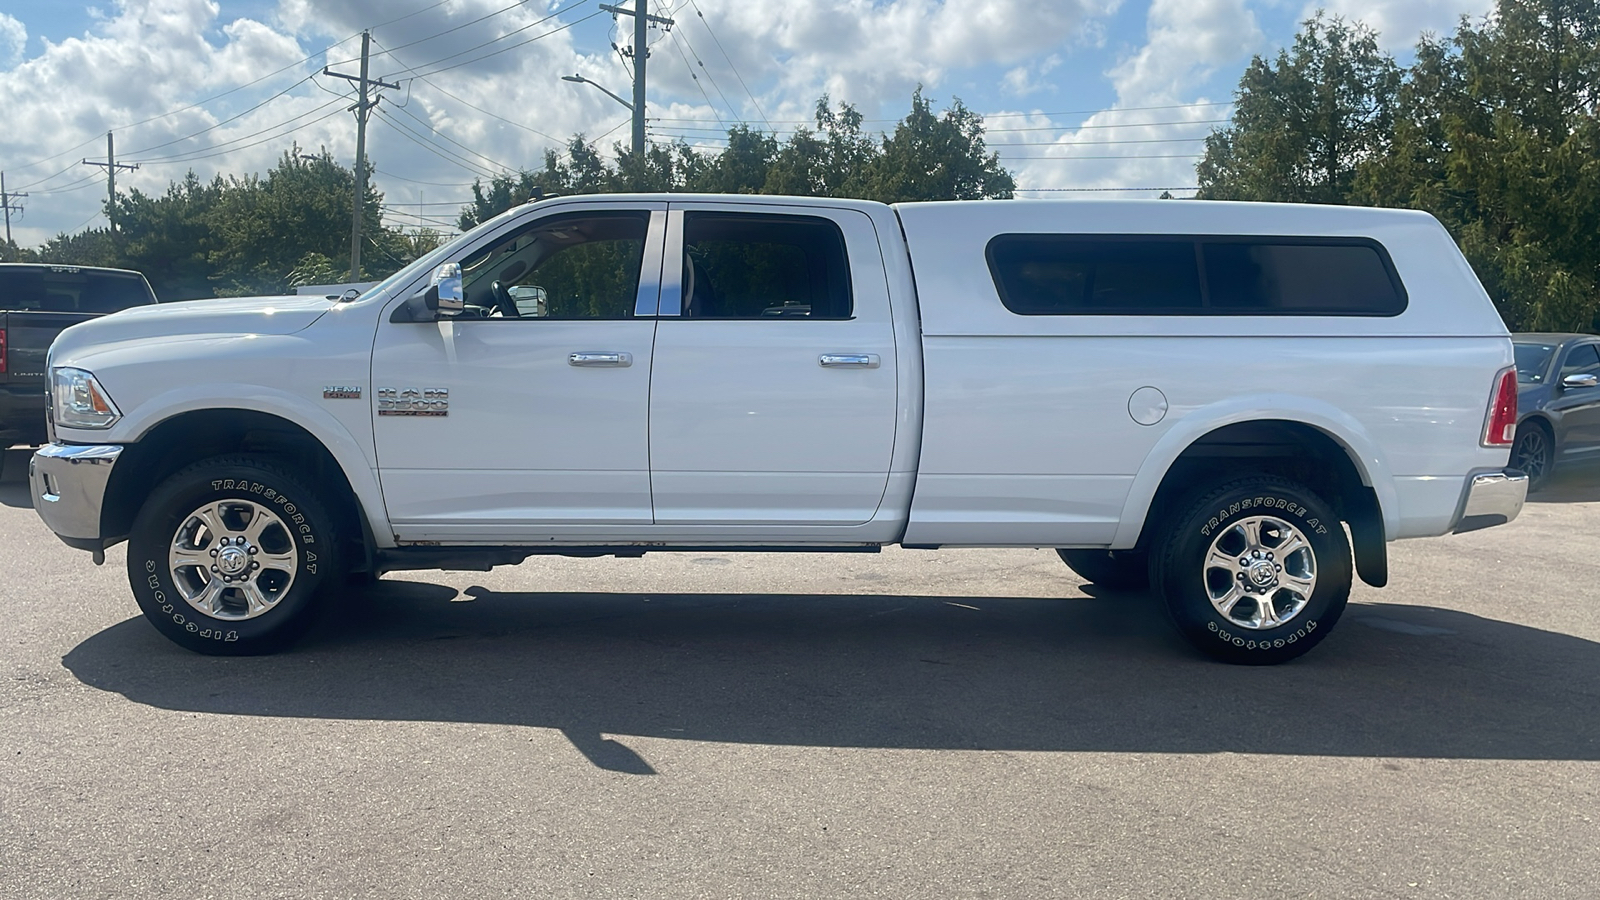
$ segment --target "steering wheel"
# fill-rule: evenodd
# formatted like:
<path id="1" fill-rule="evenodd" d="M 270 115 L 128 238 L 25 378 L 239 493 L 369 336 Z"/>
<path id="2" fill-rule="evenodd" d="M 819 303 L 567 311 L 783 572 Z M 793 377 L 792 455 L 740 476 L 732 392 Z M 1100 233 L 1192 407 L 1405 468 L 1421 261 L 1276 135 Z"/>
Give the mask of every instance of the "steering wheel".
<path id="1" fill-rule="evenodd" d="M 490 288 L 495 307 L 500 313 L 502 317 L 521 317 L 513 299 L 499 280 L 491 282 Z"/>

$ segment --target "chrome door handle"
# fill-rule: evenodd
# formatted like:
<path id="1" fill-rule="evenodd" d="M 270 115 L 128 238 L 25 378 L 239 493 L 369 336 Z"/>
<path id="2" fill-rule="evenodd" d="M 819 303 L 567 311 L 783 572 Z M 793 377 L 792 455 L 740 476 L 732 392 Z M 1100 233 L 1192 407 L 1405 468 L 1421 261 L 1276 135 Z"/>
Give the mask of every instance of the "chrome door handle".
<path id="1" fill-rule="evenodd" d="M 881 360 L 877 354 L 845 354 L 822 354 L 819 358 L 819 364 L 824 367 L 863 368 L 878 368 Z"/>
<path id="2" fill-rule="evenodd" d="M 626 367 L 631 366 L 632 360 L 631 354 L 624 352 L 600 351 L 571 352 L 568 359 L 569 365 L 579 367 Z"/>

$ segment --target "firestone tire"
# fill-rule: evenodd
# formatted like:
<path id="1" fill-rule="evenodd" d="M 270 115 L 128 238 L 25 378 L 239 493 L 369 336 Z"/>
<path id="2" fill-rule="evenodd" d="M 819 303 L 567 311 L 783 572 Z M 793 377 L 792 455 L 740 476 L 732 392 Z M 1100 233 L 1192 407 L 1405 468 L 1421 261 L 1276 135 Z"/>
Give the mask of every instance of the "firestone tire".
<path id="1" fill-rule="evenodd" d="M 1132 591 L 1145 589 L 1149 584 L 1147 554 L 1142 551 L 1118 551 L 1075 549 L 1057 549 L 1057 553 L 1065 564 L 1079 576 L 1091 583 L 1108 589 Z"/>
<path id="2" fill-rule="evenodd" d="M 189 650 L 212 655 L 250 655 L 276 652 L 299 638 L 314 617 L 318 592 L 325 582 L 337 583 L 339 571 L 332 517 L 308 486 L 272 461 L 248 456 L 225 456 L 198 462 L 168 477 L 149 496 L 134 522 L 128 543 L 127 565 L 132 590 L 146 618 L 165 636 Z"/>
<path id="3" fill-rule="evenodd" d="M 1197 649 L 1216 659 L 1233 664 L 1266 665 L 1281 663 L 1303 655 L 1327 636 L 1346 607 L 1352 580 L 1351 552 L 1342 525 L 1325 501 L 1304 486 L 1279 476 L 1258 475 L 1231 481 L 1195 496 L 1172 516 L 1152 551 L 1150 576 L 1179 632 Z"/>

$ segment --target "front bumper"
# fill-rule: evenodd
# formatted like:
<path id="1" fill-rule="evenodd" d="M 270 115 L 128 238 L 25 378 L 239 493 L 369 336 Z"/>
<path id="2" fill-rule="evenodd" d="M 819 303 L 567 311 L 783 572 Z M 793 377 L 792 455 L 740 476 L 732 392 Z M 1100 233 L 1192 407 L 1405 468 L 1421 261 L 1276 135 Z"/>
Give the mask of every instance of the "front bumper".
<path id="1" fill-rule="evenodd" d="M 1452 533 L 1463 533 L 1506 523 L 1516 518 L 1525 503 L 1529 480 L 1526 474 L 1515 468 L 1479 473 L 1469 476 Z"/>
<path id="2" fill-rule="evenodd" d="M 30 460 L 30 483 L 35 509 L 48 527 L 69 545 L 80 549 L 99 550 L 104 546 L 101 515 L 107 487 L 113 468 L 124 448 L 116 445 L 67 445 L 51 443 L 38 450 Z"/>

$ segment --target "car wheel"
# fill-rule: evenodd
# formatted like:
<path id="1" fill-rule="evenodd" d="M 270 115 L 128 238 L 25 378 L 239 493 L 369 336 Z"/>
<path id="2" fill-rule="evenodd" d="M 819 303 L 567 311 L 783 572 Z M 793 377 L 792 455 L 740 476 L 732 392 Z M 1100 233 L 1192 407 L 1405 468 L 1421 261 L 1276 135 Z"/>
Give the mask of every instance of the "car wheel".
<path id="1" fill-rule="evenodd" d="M 1168 520 L 1161 539 L 1152 549 L 1151 577 L 1180 633 L 1195 647 L 1216 659 L 1235 664 L 1278 664 L 1302 655 L 1328 635 L 1346 605 L 1352 581 L 1351 552 L 1342 525 L 1326 502 L 1305 486 L 1281 477 L 1262 475 L 1230 481 L 1195 497 Z"/>
<path id="2" fill-rule="evenodd" d="M 1529 420 L 1518 427 L 1510 457 L 1509 465 L 1529 475 L 1529 490 L 1537 490 L 1547 483 L 1553 467 L 1553 440 L 1549 430 L 1537 422 Z"/>
<path id="3" fill-rule="evenodd" d="M 170 476 L 151 493 L 136 518 L 130 534 L 127 563 L 132 590 L 145 616 L 165 636 L 190 650 L 215 655 L 247 655 L 277 651 L 299 636 L 311 620 L 319 587 L 338 571 L 333 519 L 305 483 L 270 461 L 248 456 L 228 456 L 201 461 Z"/>
<path id="4" fill-rule="evenodd" d="M 1057 553 L 1070 569 L 1088 582 L 1113 590 L 1141 590 L 1148 586 L 1148 561 L 1146 553 L 1137 550 L 1121 551 L 1072 549 L 1057 549 Z"/>

